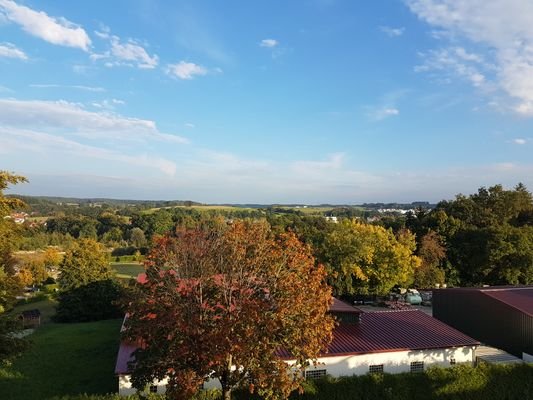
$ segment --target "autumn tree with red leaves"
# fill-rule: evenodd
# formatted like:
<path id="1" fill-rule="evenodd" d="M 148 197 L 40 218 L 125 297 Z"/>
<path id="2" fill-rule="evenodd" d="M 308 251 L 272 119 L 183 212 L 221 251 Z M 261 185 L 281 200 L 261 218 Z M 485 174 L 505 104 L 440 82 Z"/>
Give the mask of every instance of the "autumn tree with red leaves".
<path id="1" fill-rule="evenodd" d="M 218 379 L 222 387 L 223 399 L 229 400 L 233 389 L 244 387 L 267 398 L 286 398 L 290 392 L 300 387 L 303 369 L 315 360 L 327 347 L 331 339 L 334 321 L 327 312 L 331 303 L 331 291 L 325 282 L 325 269 L 321 266 L 316 266 L 309 247 L 303 244 L 291 233 L 274 236 L 267 222 L 237 221 L 230 224 L 178 231 L 175 235 L 162 238 L 155 244 L 146 264 L 146 278 L 144 283 L 138 284 L 130 305 L 125 334 L 126 338 L 142 344 L 133 354 L 135 362 L 131 363 L 133 386 L 143 389 L 154 381 L 168 378 L 167 396 L 174 399 L 189 399 L 207 379 Z M 280 349 L 288 351 L 297 362 L 291 367 L 277 356 Z"/>

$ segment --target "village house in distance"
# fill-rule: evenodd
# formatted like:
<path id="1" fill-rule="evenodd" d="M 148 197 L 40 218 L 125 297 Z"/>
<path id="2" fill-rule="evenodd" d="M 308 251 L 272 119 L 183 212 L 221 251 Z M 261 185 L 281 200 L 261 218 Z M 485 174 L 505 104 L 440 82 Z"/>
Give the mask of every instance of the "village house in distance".
<path id="1" fill-rule="evenodd" d="M 327 353 L 319 357 L 317 366 L 308 368 L 305 373 L 307 380 L 329 375 L 336 377 L 372 373 L 382 373 L 420 372 L 431 366 L 447 367 L 460 363 L 474 364 L 475 358 L 475 349 L 480 343 L 451 327 L 419 310 L 408 310 L 365 312 L 335 298 L 330 312 L 337 317 L 339 324 L 334 331 L 334 336 Z M 136 344 L 123 341 L 120 345 L 115 372 L 118 376 L 119 394 L 124 396 L 133 394 L 137 391 L 131 385 L 127 362 L 132 361 L 131 354 L 136 348 Z M 155 383 L 147 389 L 155 393 L 165 393 L 165 380 Z M 290 365 L 294 361 L 288 353 L 280 349 L 278 355 Z M 204 383 L 204 389 L 218 388 L 220 384 L 215 379 Z M 144 281 L 144 274 L 139 274 L 138 282 Z"/>

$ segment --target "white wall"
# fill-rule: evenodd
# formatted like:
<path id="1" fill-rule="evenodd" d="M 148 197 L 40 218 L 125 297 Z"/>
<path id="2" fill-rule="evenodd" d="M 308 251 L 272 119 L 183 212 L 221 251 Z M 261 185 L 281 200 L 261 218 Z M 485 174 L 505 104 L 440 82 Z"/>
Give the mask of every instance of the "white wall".
<path id="1" fill-rule="evenodd" d="M 374 353 L 358 355 L 323 357 L 319 359 L 319 366 L 307 368 L 308 370 L 319 369 L 325 369 L 327 374 L 335 377 L 357 375 L 363 375 L 369 372 L 369 365 L 376 365 L 383 364 L 385 373 L 393 373 L 410 372 L 410 362 L 420 361 L 424 361 L 424 368 L 431 366 L 450 367 L 450 359 L 454 358 L 456 363 L 468 363 L 473 364 L 474 360 L 474 348 L 473 346 L 455 348 L 414 351 L 404 351 L 381 353 Z"/>
<path id="2" fill-rule="evenodd" d="M 423 361 L 425 368 L 432 366 L 449 367 L 451 358 L 455 359 L 455 363 L 468 363 L 473 364 L 475 357 L 475 345 L 455 348 L 413 351 L 403 351 L 340 356 L 324 357 L 319 358 L 319 364 L 315 367 L 308 368 L 308 370 L 318 369 L 320 370 L 325 369 L 327 374 L 335 377 L 357 375 L 363 375 L 369 373 L 369 365 L 375 365 L 384 364 L 384 373 L 393 373 L 410 372 L 410 362 Z M 134 394 L 135 390 L 132 386 L 128 375 L 121 375 L 119 378 L 119 395 L 126 395 Z M 221 388 L 218 380 L 214 379 L 204 383 L 204 389 Z M 157 383 L 158 389 L 158 393 L 165 393 L 166 379 Z M 289 366 L 295 363 L 293 361 L 288 361 Z"/>

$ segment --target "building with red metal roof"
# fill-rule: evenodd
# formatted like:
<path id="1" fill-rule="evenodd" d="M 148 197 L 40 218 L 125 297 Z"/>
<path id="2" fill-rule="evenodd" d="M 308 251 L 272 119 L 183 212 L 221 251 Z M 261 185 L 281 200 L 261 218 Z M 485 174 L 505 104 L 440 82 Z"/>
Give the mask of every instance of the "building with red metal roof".
<path id="1" fill-rule="evenodd" d="M 504 350 L 518 357 L 533 361 L 533 286 L 494 286 L 492 287 L 439 289 L 433 291 L 433 315 L 440 320 L 479 340 L 484 343 Z"/>
<path id="2" fill-rule="evenodd" d="M 479 342 L 436 319 L 418 310 L 371 312 L 365 312 L 335 298 L 329 311 L 337 316 L 339 324 L 334 331 L 333 339 L 327 351 L 319 357 L 317 365 L 309 367 L 306 371 L 306 378 L 314 378 L 326 375 L 339 376 L 365 374 L 371 372 L 382 372 L 391 373 L 423 371 L 428 366 L 437 365 L 445 367 L 459 363 L 473 363 L 475 358 L 475 349 Z M 119 378 L 119 393 L 126 395 L 135 393 L 129 380 L 128 363 L 136 346 L 130 343 L 122 343 L 119 352 L 115 371 Z M 280 349 L 277 354 L 290 365 L 294 362 L 286 351 Z M 164 380 L 152 387 L 160 393 L 164 392 Z M 216 387 L 219 381 L 209 381 L 205 387 Z"/>

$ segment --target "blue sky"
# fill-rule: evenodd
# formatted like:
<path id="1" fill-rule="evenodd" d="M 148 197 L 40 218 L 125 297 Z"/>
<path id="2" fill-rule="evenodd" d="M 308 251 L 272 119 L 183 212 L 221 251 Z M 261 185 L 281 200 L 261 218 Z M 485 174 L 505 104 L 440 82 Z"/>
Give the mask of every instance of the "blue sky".
<path id="1" fill-rule="evenodd" d="M 436 201 L 500 182 L 508 188 L 521 181 L 533 189 L 533 3 L 528 0 L 426 0 L 178 1 L 173 2 L 145 0 L 76 2 L 0 0 L 0 167 L 30 177 L 30 182 L 13 190 L 23 194 L 146 199 L 189 199 L 205 202 L 263 203 L 356 203 L 374 201 Z"/>

